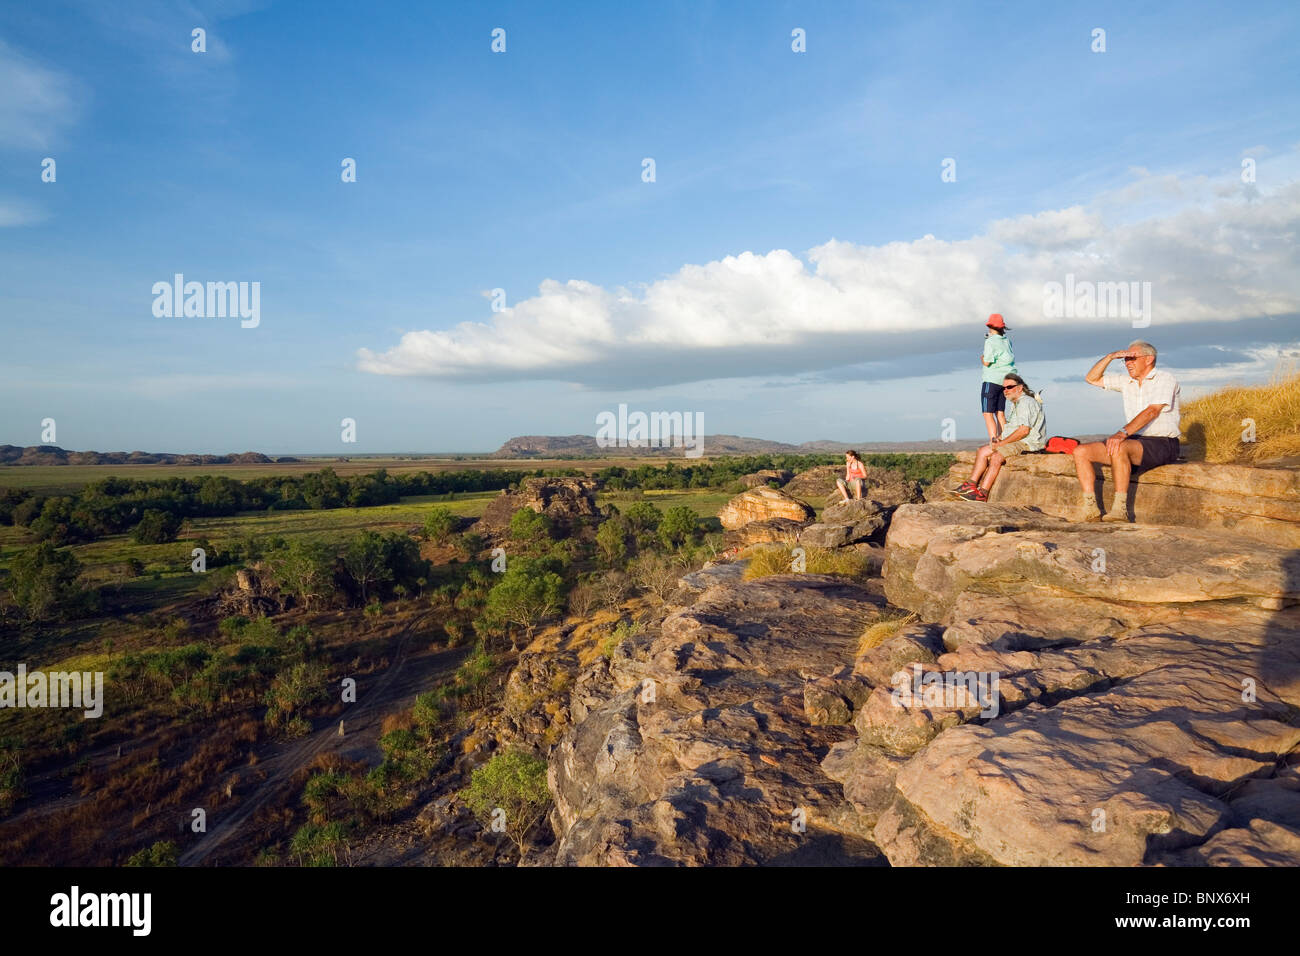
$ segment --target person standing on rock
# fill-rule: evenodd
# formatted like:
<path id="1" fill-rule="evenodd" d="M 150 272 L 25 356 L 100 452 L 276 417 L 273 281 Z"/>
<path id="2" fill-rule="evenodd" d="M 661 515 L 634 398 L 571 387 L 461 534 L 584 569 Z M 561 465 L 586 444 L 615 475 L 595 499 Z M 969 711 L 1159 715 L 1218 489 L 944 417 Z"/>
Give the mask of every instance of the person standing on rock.
<path id="1" fill-rule="evenodd" d="M 986 501 L 1003 465 L 1010 459 L 1026 452 L 1040 451 L 1045 445 L 1045 419 L 1040 398 L 1032 391 L 1018 374 L 1008 374 L 1001 384 L 1006 398 L 1011 404 L 1001 436 L 991 440 L 989 444 L 979 449 L 970 479 L 955 490 L 956 496 L 973 501 Z"/>
<path id="2" fill-rule="evenodd" d="M 866 469 L 858 454 L 854 449 L 845 452 L 846 473 L 844 478 L 837 479 L 836 483 L 844 502 L 850 501 L 849 490 L 852 489 L 854 499 L 862 499 L 866 476 Z"/>
<path id="3" fill-rule="evenodd" d="M 1126 424 L 1104 441 L 1080 444 L 1073 452 L 1082 498 L 1077 517 L 1081 521 L 1127 520 L 1127 493 L 1133 468 L 1151 469 L 1177 460 L 1180 453 L 1180 386 L 1173 375 L 1156 367 L 1157 349 L 1149 343 L 1137 339 L 1126 349 L 1103 356 L 1086 375 L 1086 382 L 1101 388 L 1122 393 Z M 1111 464 L 1114 481 L 1114 495 L 1110 511 L 1103 517 L 1095 499 L 1095 463 Z M 1105 372 L 1107 366 L 1116 359 L 1124 360 L 1126 374 Z"/>
<path id="4" fill-rule="evenodd" d="M 1006 424 L 1004 392 L 1002 382 L 1007 375 L 1016 373 L 1013 348 L 1006 334 L 1008 330 L 1001 314 L 991 314 L 986 324 L 987 331 L 982 354 L 983 376 L 981 390 L 981 407 L 988 435 L 991 442 L 1003 433 Z"/>

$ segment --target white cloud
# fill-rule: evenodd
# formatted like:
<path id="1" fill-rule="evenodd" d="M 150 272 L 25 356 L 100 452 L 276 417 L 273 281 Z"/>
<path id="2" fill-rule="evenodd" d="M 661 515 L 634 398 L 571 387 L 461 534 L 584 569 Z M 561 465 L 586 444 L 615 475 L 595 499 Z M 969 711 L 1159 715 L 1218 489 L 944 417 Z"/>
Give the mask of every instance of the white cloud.
<path id="1" fill-rule="evenodd" d="M 543 282 L 538 294 L 482 323 L 463 323 L 447 330 L 409 332 L 387 351 L 359 350 L 360 369 L 378 374 L 477 380 L 548 379 L 598 385 L 736 378 L 748 375 L 789 375 L 934 353 L 952 345 L 951 329 L 979 334 L 983 316 L 999 310 L 1013 327 L 1044 339 L 1074 335 L 1089 326 L 1122 337 L 1132 330 L 1127 318 L 1061 319 L 1044 315 L 1044 283 L 1065 281 L 1151 282 L 1156 326 L 1237 320 L 1300 313 L 1300 253 L 1294 239 L 1300 224 L 1300 182 L 1292 182 L 1252 199 L 1241 194 L 1215 198 L 1216 182 L 1204 177 L 1141 176 L 1138 181 L 1081 205 L 993 222 L 983 235 L 951 241 L 929 237 L 869 247 L 832 239 L 808 251 L 805 262 L 788 251 L 746 252 L 682 270 L 639 288 L 608 290 L 581 280 Z M 1134 204 L 1144 204 L 1145 218 L 1132 219 Z"/>
<path id="2" fill-rule="evenodd" d="M 21 149 L 45 149 L 53 145 L 63 128 L 75 120 L 78 110 L 79 84 L 67 75 L 45 67 L 24 55 L 0 39 L 0 148 Z"/>
<path id="3" fill-rule="evenodd" d="M 42 221 L 47 218 L 44 212 L 31 204 L 21 201 L 0 199 L 0 228 L 26 225 Z"/>

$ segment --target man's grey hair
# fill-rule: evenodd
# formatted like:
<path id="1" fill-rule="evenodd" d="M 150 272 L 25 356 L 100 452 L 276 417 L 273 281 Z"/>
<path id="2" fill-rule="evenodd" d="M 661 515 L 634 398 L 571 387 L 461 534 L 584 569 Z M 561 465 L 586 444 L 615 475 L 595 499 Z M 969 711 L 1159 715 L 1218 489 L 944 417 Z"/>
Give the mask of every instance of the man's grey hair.
<path id="1" fill-rule="evenodd" d="M 1133 350 L 1145 355 L 1149 355 L 1154 361 L 1157 356 L 1157 350 L 1155 346 L 1143 340 L 1134 340 L 1128 347 L 1129 350 Z"/>

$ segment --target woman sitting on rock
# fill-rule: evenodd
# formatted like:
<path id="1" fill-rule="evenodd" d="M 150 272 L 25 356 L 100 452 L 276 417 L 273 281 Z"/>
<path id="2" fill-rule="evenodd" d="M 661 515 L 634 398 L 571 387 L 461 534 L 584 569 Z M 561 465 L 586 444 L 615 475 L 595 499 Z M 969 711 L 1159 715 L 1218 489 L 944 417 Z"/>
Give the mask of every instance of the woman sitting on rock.
<path id="1" fill-rule="evenodd" d="M 846 473 L 844 478 L 838 479 L 836 483 L 844 502 L 850 501 L 849 488 L 853 491 L 852 498 L 857 499 L 862 499 L 866 475 L 866 469 L 858 454 L 854 449 L 845 452 Z"/>
<path id="2" fill-rule="evenodd" d="M 1039 451 L 1045 447 L 1045 418 L 1040 400 L 1018 374 L 1008 374 L 1003 379 L 1002 386 L 1008 405 L 1005 425 L 1001 436 L 993 439 L 978 451 L 970 480 L 958 487 L 953 493 L 958 497 L 974 501 L 986 501 L 1003 465 L 1009 459 L 1026 452 Z"/>

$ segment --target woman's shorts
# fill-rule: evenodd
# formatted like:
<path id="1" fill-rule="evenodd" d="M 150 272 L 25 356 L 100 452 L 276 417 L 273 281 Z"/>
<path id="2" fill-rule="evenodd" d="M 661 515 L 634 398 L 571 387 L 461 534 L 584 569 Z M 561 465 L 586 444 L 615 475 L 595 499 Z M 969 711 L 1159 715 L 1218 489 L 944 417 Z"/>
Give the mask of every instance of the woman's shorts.
<path id="1" fill-rule="evenodd" d="M 981 390 L 981 404 L 982 412 L 987 413 L 1005 412 L 1005 396 L 1002 383 L 983 382 Z"/>

